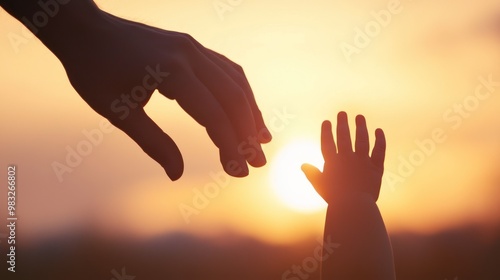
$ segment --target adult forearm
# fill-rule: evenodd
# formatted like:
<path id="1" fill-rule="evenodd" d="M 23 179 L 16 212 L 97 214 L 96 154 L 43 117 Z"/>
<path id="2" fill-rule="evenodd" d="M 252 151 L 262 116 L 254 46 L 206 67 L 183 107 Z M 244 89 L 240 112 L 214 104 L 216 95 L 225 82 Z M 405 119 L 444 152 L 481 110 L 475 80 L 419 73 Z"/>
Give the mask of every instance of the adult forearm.
<path id="1" fill-rule="evenodd" d="M 393 257 L 390 243 L 382 217 L 376 204 L 372 197 L 366 194 L 360 194 L 345 199 L 328 207 L 325 227 L 324 238 L 325 242 L 334 242 L 341 245 L 323 262 L 322 269 L 322 280 L 365 279 L 363 280 L 373 279 L 388 280 L 395 279 Z"/>
<path id="2" fill-rule="evenodd" d="M 24 16 L 26 16 L 30 14 L 32 15 L 39 7 L 38 0 L 0 0 L 0 6 L 5 9 L 8 13 L 15 17 L 15 18 L 20 19 Z"/>
<path id="3" fill-rule="evenodd" d="M 93 28 L 98 28 L 99 22 L 103 19 L 102 13 L 92 0 L 0 0 L 0 5 L 10 14 L 18 20 L 35 35 L 51 50 L 56 54 L 64 51 L 70 45 L 81 36 L 86 34 Z"/>

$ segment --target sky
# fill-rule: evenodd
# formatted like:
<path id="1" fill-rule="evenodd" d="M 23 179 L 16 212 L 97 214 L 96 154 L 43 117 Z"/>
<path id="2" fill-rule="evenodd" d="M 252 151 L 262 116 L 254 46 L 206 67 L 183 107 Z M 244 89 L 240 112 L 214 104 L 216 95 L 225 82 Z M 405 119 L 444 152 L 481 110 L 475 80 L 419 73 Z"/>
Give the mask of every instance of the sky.
<path id="1" fill-rule="evenodd" d="M 169 232 L 183 232 L 203 237 L 212 237 L 232 232 L 273 244 L 290 244 L 311 236 L 321 236 L 325 213 L 323 203 L 304 212 L 302 203 L 286 201 L 287 192 L 304 192 L 318 201 L 312 188 L 301 175 L 300 164 L 282 158 L 293 158 L 318 163 L 320 124 L 325 119 L 334 120 L 338 111 L 346 111 L 352 121 L 356 114 L 366 115 L 370 132 L 381 126 L 387 134 L 388 146 L 381 196 L 378 203 L 390 233 L 403 232 L 430 233 L 472 223 L 486 229 L 500 222 L 498 165 L 500 161 L 500 120 L 497 109 L 500 104 L 500 37 L 488 25 L 500 12 L 500 6 L 494 1 L 349 1 L 237 1 L 159 1 L 104 0 L 96 2 L 104 11 L 161 28 L 190 34 L 205 46 L 227 56 L 244 68 L 267 124 L 272 124 L 273 141 L 263 147 L 269 163 L 263 168 L 251 168 L 248 178 L 230 178 L 222 172 L 217 151 L 202 128 L 174 103 L 156 92 L 145 110 L 176 142 L 184 156 L 185 172 L 180 180 L 171 183 L 163 169 L 122 132 L 112 128 L 82 100 L 68 82 L 62 65 L 39 41 L 23 30 L 22 25 L 0 9 L 0 115 L 0 167 L 15 164 L 18 169 L 18 214 L 23 225 L 18 234 L 28 243 L 63 232 L 91 231 L 103 236 L 128 236 L 147 239 Z M 55 163 L 67 164 L 67 156 L 89 141 L 88 134 L 102 136 L 68 173 L 58 176 L 53 167 Z M 0 180 L 6 181 L 6 172 L 1 172 Z M 0 219 L 6 219 L 6 212 L 2 209 Z M 295 181 L 281 180 L 295 175 Z M 12 38 L 22 38 L 16 45 Z"/>

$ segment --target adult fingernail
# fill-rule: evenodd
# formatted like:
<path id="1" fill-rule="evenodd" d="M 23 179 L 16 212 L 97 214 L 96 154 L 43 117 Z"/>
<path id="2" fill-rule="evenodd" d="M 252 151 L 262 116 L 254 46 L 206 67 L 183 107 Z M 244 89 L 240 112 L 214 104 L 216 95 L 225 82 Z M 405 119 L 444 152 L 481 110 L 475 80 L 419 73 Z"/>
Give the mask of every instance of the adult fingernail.
<path id="1" fill-rule="evenodd" d="M 246 177 L 249 173 L 248 167 L 245 162 L 244 162 L 233 160 L 228 161 L 223 167 L 226 173 L 232 176 L 237 177 Z"/>
<path id="2" fill-rule="evenodd" d="M 254 167 L 260 167 L 264 166 L 267 162 L 266 158 L 263 152 L 259 150 L 255 149 L 256 150 L 254 153 L 250 153 L 250 155 L 247 159 L 250 165 L 251 165 Z"/>
<path id="3" fill-rule="evenodd" d="M 260 130 L 258 135 L 258 139 L 260 143 L 267 143 L 271 141 L 272 140 L 272 136 L 268 129 L 265 127 Z"/>
<path id="4" fill-rule="evenodd" d="M 164 169 L 167 175 L 172 181 L 176 181 L 177 180 L 182 176 L 183 172 L 183 167 L 179 168 L 179 167 L 166 166 L 168 167 L 164 167 Z"/>

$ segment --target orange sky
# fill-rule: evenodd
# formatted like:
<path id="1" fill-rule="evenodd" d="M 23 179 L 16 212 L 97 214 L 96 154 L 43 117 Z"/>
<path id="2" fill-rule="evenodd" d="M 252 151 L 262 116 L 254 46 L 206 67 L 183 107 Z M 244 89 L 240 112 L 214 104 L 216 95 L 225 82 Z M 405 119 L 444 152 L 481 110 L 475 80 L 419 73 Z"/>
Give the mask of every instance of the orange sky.
<path id="1" fill-rule="evenodd" d="M 343 44 L 353 45 L 356 28 L 365 28 L 373 18 L 373 13 L 386 9 L 392 1 L 359 1 L 349 4 L 326 1 L 243 1 L 222 14 L 214 9 L 214 4 L 227 1 L 96 1 L 104 9 L 112 13 L 167 29 L 190 33 L 206 46 L 226 55 L 244 67 L 268 123 L 284 110 L 294 117 L 275 129 L 273 142 L 265 146 L 269 164 L 262 169 L 251 169 L 250 176 L 243 179 L 220 177 L 218 182 L 211 174 L 220 174 L 217 152 L 202 129 L 173 102 L 155 93 L 146 110 L 178 144 L 184 156 L 186 167 L 183 178 L 175 183 L 170 182 L 160 166 L 148 157 L 119 130 L 103 133 L 103 139 L 72 173 L 65 173 L 61 183 L 53 170 L 52 163 L 65 161 L 68 146 L 73 148 L 86 139 L 83 132 L 99 129 L 101 118 L 88 107 L 71 87 L 59 62 L 37 39 L 27 38 L 17 47 L 11 44 L 12 34 L 26 37 L 19 23 L 0 10 L 0 66 L 1 114 L 0 130 L 1 166 L 14 163 L 19 167 L 19 214 L 22 218 L 24 231 L 17 233 L 33 239 L 62 230 L 78 230 L 89 226 L 104 234 L 128 234 L 146 237 L 172 231 L 184 231 L 202 235 L 211 235 L 228 230 L 250 235 L 272 242 L 287 242 L 322 233 L 324 212 L 301 213 L 289 208 L 278 199 L 271 185 L 271 177 L 287 174 L 272 174 L 275 155 L 299 138 L 318 142 L 320 122 L 324 119 L 333 119 L 339 110 L 346 110 L 352 117 L 360 112 L 366 115 L 371 130 L 382 126 L 388 138 L 387 171 L 379 204 L 390 231 L 407 230 L 426 232 L 470 222 L 488 224 L 500 221 L 498 164 L 500 160 L 500 119 L 497 114 L 500 103 L 500 85 L 485 100 L 472 100 L 481 75 L 500 82 L 498 41 L 489 34 L 480 32 L 482 21 L 492 15 L 494 1 L 478 3 L 473 1 L 401 1 L 389 23 L 348 61 L 341 48 Z M 419 153 L 416 142 L 431 138 L 435 129 L 441 130 L 443 140 L 411 171 L 400 173 L 402 162 Z M 193 205 L 193 198 L 209 184 L 215 185 L 215 196 L 186 223 L 179 209 L 181 205 Z M 465 103 L 471 109 L 466 117 L 457 118 L 453 105 Z M 2 209 L 0 219 L 6 217 Z"/>

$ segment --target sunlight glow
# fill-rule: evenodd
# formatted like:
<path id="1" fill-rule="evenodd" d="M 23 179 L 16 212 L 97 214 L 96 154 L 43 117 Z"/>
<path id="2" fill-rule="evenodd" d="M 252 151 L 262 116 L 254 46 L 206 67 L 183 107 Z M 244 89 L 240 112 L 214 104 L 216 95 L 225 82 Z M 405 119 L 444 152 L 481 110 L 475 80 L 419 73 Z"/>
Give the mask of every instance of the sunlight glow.
<path id="1" fill-rule="evenodd" d="M 327 206 L 326 202 L 318 195 L 301 170 L 302 163 L 309 163 L 314 165 L 321 169 L 324 161 L 321 154 L 319 145 L 309 140 L 300 140 L 292 143 L 284 147 L 277 155 L 272 163 L 270 176 L 272 186 L 275 193 L 281 202 L 292 209 L 300 212 L 307 213 L 316 212 L 323 209 Z"/>

